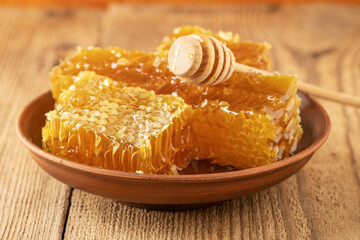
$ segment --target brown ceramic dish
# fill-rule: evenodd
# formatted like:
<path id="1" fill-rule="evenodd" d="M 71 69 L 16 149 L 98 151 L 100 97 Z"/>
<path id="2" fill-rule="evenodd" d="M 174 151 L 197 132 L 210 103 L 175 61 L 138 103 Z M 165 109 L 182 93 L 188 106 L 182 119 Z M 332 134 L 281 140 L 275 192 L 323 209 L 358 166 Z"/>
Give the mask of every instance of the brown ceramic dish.
<path id="1" fill-rule="evenodd" d="M 50 175 L 69 186 L 102 196 L 114 199 L 133 206 L 156 209 L 184 209 L 211 205 L 215 203 L 253 193 L 274 185 L 284 180 L 296 172 L 305 165 L 314 153 L 327 139 L 330 129 L 330 124 L 328 116 L 324 109 L 316 102 L 300 92 L 302 100 L 301 111 L 302 124 L 304 132 L 297 154 L 290 157 L 271 164 L 250 169 L 232 171 L 219 169 L 214 173 L 201 174 L 201 171 L 196 174 L 185 174 L 193 171 L 186 172 L 182 175 L 171 176 L 161 175 L 140 175 L 131 173 L 108 170 L 83 165 L 63 159 L 41 150 L 41 129 L 44 125 L 45 119 L 44 114 L 53 108 L 54 102 L 49 91 L 33 100 L 20 114 L 17 124 L 17 133 L 21 141 L 29 150 L 36 162 Z"/>

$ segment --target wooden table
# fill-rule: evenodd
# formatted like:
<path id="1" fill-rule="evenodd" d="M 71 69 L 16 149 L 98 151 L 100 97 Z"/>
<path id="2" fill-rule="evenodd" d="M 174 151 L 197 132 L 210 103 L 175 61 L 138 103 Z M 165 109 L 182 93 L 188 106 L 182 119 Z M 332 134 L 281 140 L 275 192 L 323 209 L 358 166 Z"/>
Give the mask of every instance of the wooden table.
<path id="1" fill-rule="evenodd" d="M 229 201 L 217 206 L 203 209 L 179 212 L 167 212 L 144 210 L 126 206 L 111 200 L 73 189 L 53 179 L 37 166 L 26 149 L 17 139 L 14 124 L 21 109 L 32 99 L 50 88 L 48 73 L 53 66 L 79 46 L 97 45 L 105 47 L 110 46 L 151 51 L 174 27 L 185 24 L 197 24 L 215 31 L 220 30 L 239 32 L 243 40 L 266 41 L 273 45 L 272 55 L 275 68 L 281 72 L 298 73 L 299 79 L 330 89 L 360 95 L 360 7 L 336 5 L 258 6 L 205 6 L 127 5 L 112 5 L 105 10 L 76 9 L 0 8 L 0 220 L 0 239 L 230 239 L 360 239 L 360 109 L 320 100 L 329 113 L 332 123 L 332 130 L 329 140 L 300 172 L 276 186 L 252 195 Z"/>

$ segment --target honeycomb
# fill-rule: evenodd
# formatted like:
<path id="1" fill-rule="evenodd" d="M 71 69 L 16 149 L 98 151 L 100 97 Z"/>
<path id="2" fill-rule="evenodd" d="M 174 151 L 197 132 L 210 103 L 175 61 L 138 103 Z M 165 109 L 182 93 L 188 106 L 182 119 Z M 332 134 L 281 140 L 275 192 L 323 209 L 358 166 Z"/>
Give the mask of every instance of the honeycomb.
<path id="1" fill-rule="evenodd" d="M 216 86 L 198 86 L 187 83 L 171 73 L 167 65 L 167 55 L 172 42 L 184 35 L 201 33 L 211 35 L 224 42 L 233 52 L 237 62 L 265 70 L 270 70 L 270 63 L 267 50 L 271 47 L 267 44 L 262 44 L 247 42 L 240 42 L 238 35 L 222 32 L 216 34 L 198 27 L 185 26 L 174 30 L 173 34 L 165 38 L 155 52 L 146 53 L 139 51 L 132 51 L 116 48 L 103 49 L 99 48 L 80 49 L 76 55 L 63 61 L 60 65 L 55 67 L 50 74 L 52 92 L 56 102 L 60 101 L 61 93 L 73 85 L 75 77 L 82 71 L 92 71 L 99 75 L 105 76 L 116 82 L 119 89 L 125 87 L 137 87 L 153 92 L 157 95 L 165 94 L 180 97 L 192 110 L 183 126 L 188 129 L 185 146 L 173 160 L 177 168 L 185 168 L 191 160 L 209 159 L 213 162 L 222 165 L 228 165 L 238 168 L 246 168 L 258 166 L 270 163 L 288 156 L 295 151 L 302 134 L 300 123 L 299 111 L 300 99 L 297 95 L 297 79 L 293 76 L 276 74 L 271 77 L 253 73 L 236 73 L 228 80 Z"/>
<path id="2" fill-rule="evenodd" d="M 120 87 L 117 83 L 106 77 L 97 75 L 93 72 L 80 72 L 71 86 L 60 94 L 54 110 L 46 114 L 46 124 L 42 131 L 43 141 L 43 148 L 59 156 L 78 162 L 98 167 L 130 172 L 155 173 L 166 173 L 173 174 L 178 171 L 174 167 L 174 159 L 179 158 L 179 154 L 187 148 L 188 142 L 187 118 L 192 115 L 192 108 L 184 103 L 183 99 L 170 95 L 157 95 L 153 92 L 136 87 Z"/>

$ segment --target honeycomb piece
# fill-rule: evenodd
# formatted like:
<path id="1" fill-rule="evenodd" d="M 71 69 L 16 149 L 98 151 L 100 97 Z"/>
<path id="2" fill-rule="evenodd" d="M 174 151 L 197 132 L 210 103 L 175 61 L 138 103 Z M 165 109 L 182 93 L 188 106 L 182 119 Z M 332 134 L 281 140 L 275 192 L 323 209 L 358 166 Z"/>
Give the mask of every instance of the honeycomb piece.
<path id="1" fill-rule="evenodd" d="M 50 74 L 51 80 L 51 88 L 54 98 L 57 99 L 62 90 L 68 88 L 73 82 L 72 76 L 76 76 L 81 71 L 94 71 L 98 74 L 107 76 L 116 81 L 126 82 L 126 86 L 133 86 L 155 91 L 158 94 L 177 94 L 183 98 L 189 104 L 199 104 L 203 99 L 212 94 L 207 94 L 211 87 L 200 87 L 184 82 L 178 77 L 172 74 L 167 65 L 167 56 L 169 48 L 176 38 L 183 35 L 202 32 L 211 33 L 198 27 L 183 27 L 174 30 L 175 33 L 166 38 L 158 48 L 157 52 L 146 53 L 139 51 L 132 51 L 116 48 L 112 48 L 104 49 L 91 47 L 87 49 L 79 49 L 78 53 L 70 59 L 66 59 L 58 66 L 53 69 Z M 225 42 L 229 48 L 233 51 L 237 62 L 245 64 L 261 69 L 270 70 L 269 58 L 267 52 L 270 45 L 245 42 L 238 42 L 238 37 L 234 38 L 230 38 L 231 34 L 211 34 L 215 37 Z M 238 78 L 236 77 L 228 80 L 227 82 L 238 82 Z M 222 91 L 216 93 L 218 97 L 222 95 Z M 203 96 L 199 100 L 197 96 Z"/>
<path id="2" fill-rule="evenodd" d="M 57 102 L 61 92 L 72 84 L 75 75 L 84 70 L 90 70 L 102 75 L 109 77 L 123 87 L 140 87 L 147 90 L 151 90 L 158 94 L 170 94 L 182 98 L 186 104 L 191 105 L 194 110 L 193 116 L 189 121 L 190 131 L 187 149 L 182 151 L 173 162 L 180 168 L 185 168 L 189 160 L 209 159 L 221 165 L 229 165 L 239 168 L 247 168 L 266 164 L 288 156 L 296 150 L 297 144 L 302 134 L 300 123 L 299 111 L 300 99 L 297 95 L 297 80 L 294 76 L 283 75 L 265 76 L 253 73 L 236 73 L 228 80 L 216 86 L 198 86 L 187 83 L 171 73 L 167 65 L 167 56 L 170 46 L 178 37 L 194 33 L 209 34 L 223 41 L 233 51 L 236 61 L 247 65 L 266 70 L 271 69 L 267 51 L 270 45 L 245 42 L 240 42 L 238 35 L 222 32 L 215 34 L 201 28 L 188 26 L 175 29 L 172 35 L 165 38 L 155 52 L 147 53 L 111 48 L 107 49 L 95 48 L 82 49 L 73 57 L 64 61 L 51 71 L 51 80 L 53 96 Z"/>
<path id="3" fill-rule="evenodd" d="M 239 168 L 247 168 L 264 165 L 288 156 L 296 150 L 298 142 L 302 134 L 302 129 L 300 125 L 299 109 L 300 99 L 296 94 L 296 78 L 288 76 L 272 76 L 252 75 L 250 79 L 256 79 L 261 82 L 264 81 L 269 82 L 269 78 L 275 81 L 288 81 L 291 86 L 285 94 L 275 94 L 271 96 L 268 95 L 268 101 L 262 100 L 260 95 L 255 96 L 253 91 L 245 90 L 237 91 L 239 95 L 238 99 L 239 103 L 238 107 L 249 105 L 259 105 L 251 110 L 247 110 L 231 109 L 231 105 L 226 101 L 213 100 L 209 101 L 205 100 L 201 106 L 196 108 L 191 123 L 192 137 L 192 143 L 195 147 L 195 152 L 191 152 L 189 159 L 212 159 L 214 163 L 221 165 L 227 165 Z M 256 103 L 251 103 L 254 99 L 258 99 Z M 265 89 L 266 85 L 260 83 Z M 246 75 L 241 78 L 245 79 Z"/>
<path id="4" fill-rule="evenodd" d="M 109 78 L 97 75 L 93 72 L 80 72 L 71 86 L 60 94 L 54 110 L 46 114 L 46 124 L 42 131 L 44 148 L 52 153 L 71 160 L 92 166 L 130 172 L 176 174 L 176 169 L 174 162 L 186 148 L 189 144 L 188 140 L 187 119 L 192 115 L 192 109 L 179 97 L 168 95 L 157 95 L 153 92 L 134 87 L 127 87 L 123 88 Z"/>
<path id="5" fill-rule="evenodd" d="M 241 111 L 237 113 L 228 110 L 229 103 L 224 102 L 212 101 L 207 103 L 209 106 L 198 109 L 191 124 L 191 129 L 193 130 L 194 144 L 197 147 L 199 159 L 212 158 L 214 162 L 223 165 L 233 166 L 237 168 L 248 168 L 267 164 L 273 162 L 277 159 L 277 153 L 269 142 L 275 139 L 275 127 L 268 115 L 255 114 L 248 112 Z"/>

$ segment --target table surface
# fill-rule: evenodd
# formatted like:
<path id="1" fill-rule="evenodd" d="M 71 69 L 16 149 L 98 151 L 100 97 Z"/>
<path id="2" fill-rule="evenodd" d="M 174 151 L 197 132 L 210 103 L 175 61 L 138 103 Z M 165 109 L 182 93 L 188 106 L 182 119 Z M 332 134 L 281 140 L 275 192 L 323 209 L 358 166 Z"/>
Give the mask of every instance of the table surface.
<path id="1" fill-rule="evenodd" d="M 237 3 L 246 4 L 290 4 L 309 3 L 314 1 L 312 0 L 194 0 L 130 0 L 75 0 L 77 1 L 71 0 L 0 0 L 0 5 L 13 6 L 29 6 L 52 7 L 56 6 L 69 7 L 84 7 L 99 8 L 106 8 L 111 4 L 115 2 L 144 4 L 155 3 L 159 4 L 164 3 L 183 4 L 187 4 L 196 2 L 198 4 L 239 4 Z M 316 0 L 316 2 L 332 3 L 353 4 L 359 4 L 360 0 Z"/>
<path id="2" fill-rule="evenodd" d="M 175 26 L 187 24 L 196 24 L 215 31 L 222 30 L 238 32 L 243 40 L 266 42 L 272 43 L 271 54 L 275 69 L 284 73 L 297 73 L 300 81 L 306 81 L 330 89 L 360 95 L 360 6 L 326 5 L 321 4 L 290 6 L 266 5 L 203 6 L 139 5 L 125 5 L 115 4 L 105 9 L 76 9 L 0 8 L 0 165 L 0 239 L 204 239 L 360 239 L 360 109 L 322 100 L 318 100 L 329 113 L 332 124 L 332 131 L 326 144 L 317 152 L 306 166 L 296 174 L 278 185 L 252 195 L 229 201 L 213 207 L 195 210 L 172 212 L 145 210 L 126 206 L 112 200 L 86 193 L 69 187 L 52 178 L 39 168 L 28 152 L 16 137 L 14 125 L 19 112 L 29 101 L 50 88 L 48 71 L 62 59 L 72 54 L 77 46 L 119 46 L 123 48 L 152 51 L 165 34 L 169 34 Z"/>

